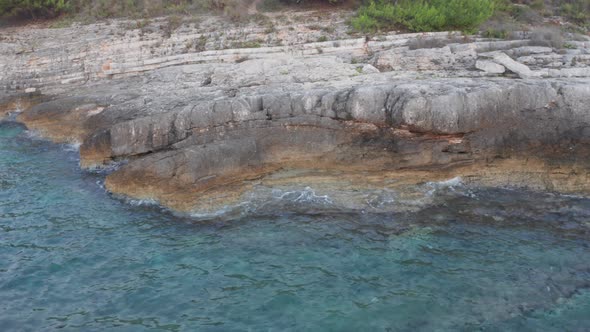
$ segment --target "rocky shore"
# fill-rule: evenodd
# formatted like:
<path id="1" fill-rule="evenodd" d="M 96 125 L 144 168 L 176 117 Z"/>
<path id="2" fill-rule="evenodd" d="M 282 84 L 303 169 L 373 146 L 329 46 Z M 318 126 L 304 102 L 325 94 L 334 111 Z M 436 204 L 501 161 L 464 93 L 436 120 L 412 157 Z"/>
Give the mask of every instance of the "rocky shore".
<path id="1" fill-rule="evenodd" d="M 215 17 L 202 17 L 198 24 L 188 21 L 168 35 L 164 18 L 136 28 L 133 21 L 118 21 L 61 29 L 30 26 L 0 30 L 0 115 L 19 110 L 18 120 L 54 141 L 80 144 L 81 167 L 92 169 L 115 164 L 120 166 L 106 178 L 106 186 L 112 193 L 153 200 L 180 211 L 211 210 L 234 203 L 256 186 L 309 186 L 333 193 L 382 187 L 407 193 L 416 184 L 461 176 L 463 181 L 479 185 L 531 187 L 536 189 L 585 194 L 590 193 L 590 40 L 568 40 L 565 50 L 536 45 L 526 32 L 517 40 L 498 40 L 461 36 L 457 33 L 389 34 L 369 37 L 348 34 L 345 21 L 349 13 L 294 12 L 264 16 L 250 23 L 234 24 Z"/>

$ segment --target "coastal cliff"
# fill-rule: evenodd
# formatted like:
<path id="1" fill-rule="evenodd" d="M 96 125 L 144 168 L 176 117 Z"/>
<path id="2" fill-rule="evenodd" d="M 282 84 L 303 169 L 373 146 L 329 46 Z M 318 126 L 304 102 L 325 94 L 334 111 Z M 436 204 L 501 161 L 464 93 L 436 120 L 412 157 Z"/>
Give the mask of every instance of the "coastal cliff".
<path id="1" fill-rule="evenodd" d="M 129 28 L 129 21 L 119 21 L 63 29 L 11 28 L 0 32 L 1 77 L 0 114 L 19 109 L 18 120 L 56 142 L 80 143 L 81 167 L 92 169 L 117 166 L 106 178 L 106 188 L 113 193 L 154 200 L 179 211 L 207 211 L 238 202 L 253 187 L 310 186 L 322 192 L 338 193 L 375 188 L 386 188 L 407 192 L 418 183 L 461 177 L 464 181 L 478 185 L 531 187 L 536 189 L 585 194 L 590 193 L 590 41 L 568 40 L 569 49 L 536 46 L 525 32 L 516 41 L 461 37 L 458 33 L 387 34 L 374 37 L 347 35 L 345 26 L 346 12 L 316 18 L 311 12 L 290 13 L 290 20 L 270 14 L 264 23 L 232 24 L 210 16 L 198 26 L 187 23 L 168 36 L 159 30 L 162 22 L 155 20 L 149 27 Z M 300 24 L 306 18 L 312 28 Z"/>

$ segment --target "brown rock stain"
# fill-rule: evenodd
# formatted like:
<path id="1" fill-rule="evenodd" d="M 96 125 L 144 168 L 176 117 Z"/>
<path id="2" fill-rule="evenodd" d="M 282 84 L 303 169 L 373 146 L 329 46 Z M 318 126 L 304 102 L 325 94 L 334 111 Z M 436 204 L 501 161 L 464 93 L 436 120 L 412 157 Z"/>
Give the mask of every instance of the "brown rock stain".
<path id="1" fill-rule="evenodd" d="M 17 118 L 28 126 L 28 128 L 39 132 L 44 136 L 57 143 L 80 143 L 90 134 L 84 125 L 88 119 L 92 116 L 102 112 L 105 108 L 92 104 L 82 105 L 70 110 L 64 110 L 58 113 L 52 113 L 52 116 L 47 116 L 43 114 L 24 112 Z"/>

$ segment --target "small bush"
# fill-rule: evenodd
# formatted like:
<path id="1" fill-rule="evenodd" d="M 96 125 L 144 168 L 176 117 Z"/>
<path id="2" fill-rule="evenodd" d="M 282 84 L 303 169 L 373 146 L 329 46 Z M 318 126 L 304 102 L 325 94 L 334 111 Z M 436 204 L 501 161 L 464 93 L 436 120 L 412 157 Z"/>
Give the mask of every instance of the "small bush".
<path id="1" fill-rule="evenodd" d="M 161 28 L 164 34 L 167 38 L 170 38 L 173 32 L 179 28 L 182 24 L 182 17 L 181 17 L 177 15 L 172 15 L 167 18 L 167 19 L 165 24 L 161 26 Z"/>
<path id="2" fill-rule="evenodd" d="M 195 46 L 195 51 L 200 52 L 205 51 L 208 40 L 206 36 L 202 35 L 197 40 L 194 46 Z"/>
<path id="3" fill-rule="evenodd" d="M 385 25 L 372 15 L 365 9 L 363 12 L 359 12 L 357 16 L 351 20 L 351 24 L 354 30 L 365 32 L 374 32 L 381 29 L 389 26 Z"/>
<path id="4" fill-rule="evenodd" d="M 486 38 L 505 39 L 519 39 L 518 32 L 520 29 L 518 25 L 510 20 L 504 19 L 500 20 L 491 20 L 485 23 L 481 26 L 482 36 Z"/>
<path id="5" fill-rule="evenodd" d="M 471 33 L 475 31 L 479 25 L 489 18 L 494 12 L 494 0 L 420 0 L 416 1 L 408 0 L 401 0 L 394 3 L 389 1 L 382 0 L 377 2 L 373 1 L 367 6 L 363 6 L 358 12 L 357 16 L 352 19 L 351 24 L 356 31 L 371 32 L 378 30 L 401 28 L 416 32 L 451 30 L 459 30 Z"/>
<path id="6" fill-rule="evenodd" d="M 530 7 L 523 5 L 514 5 L 510 15 L 517 21 L 529 24 L 535 24 L 542 21 L 543 17 L 541 16 L 537 10 L 534 10 Z"/>
<path id="7" fill-rule="evenodd" d="M 237 42 L 233 42 L 231 46 L 233 48 L 258 48 L 262 47 L 262 40 L 252 40 L 250 41 L 245 41 Z"/>
<path id="8" fill-rule="evenodd" d="M 511 0 L 494 0 L 494 9 L 498 12 L 506 12 L 508 13 L 513 11 L 515 6 Z"/>
<path id="9" fill-rule="evenodd" d="M 573 21 L 578 24 L 589 26 L 590 24 L 590 0 L 565 0 L 561 5 L 560 10 L 560 14 Z"/>
<path id="10" fill-rule="evenodd" d="M 543 11 L 545 8 L 545 1 L 543 0 L 533 0 L 531 4 L 530 5 L 531 8 L 539 11 Z"/>
<path id="11" fill-rule="evenodd" d="M 509 32 L 505 30 L 491 28 L 487 28 L 483 33 L 483 37 L 487 38 L 502 39 L 508 39 L 509 35 Z"/>
<path id="12" fill-rule="evenodd" d="M 266 11 L 276 11 L 283 7 L 282 6 L 281 2 L 278 0 L 263 0 L 261 4 L 258 7 L 259 10 Z"/>

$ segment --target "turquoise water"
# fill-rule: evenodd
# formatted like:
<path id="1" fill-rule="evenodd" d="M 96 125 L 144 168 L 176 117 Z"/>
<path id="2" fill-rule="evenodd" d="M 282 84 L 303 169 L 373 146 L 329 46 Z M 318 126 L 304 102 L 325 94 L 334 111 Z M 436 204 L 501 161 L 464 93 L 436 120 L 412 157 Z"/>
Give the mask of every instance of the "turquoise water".
<path id="1" fill-rule="evenodd" d="M 496 189 L 441 190 L 430 204 L 415 212 L 383 213 L 291 213 L 287 210 L 231 220 L 200 221 L 174 216 L 154 206 L 132 205 L 110 197 L 101 187 L 103 175 L 80 172 L 76 150 L 35 139 L 16 123 L 0 123 L 0 331 L 158 331 L 472 331 L 590 331 L 590 199 Z"/>

